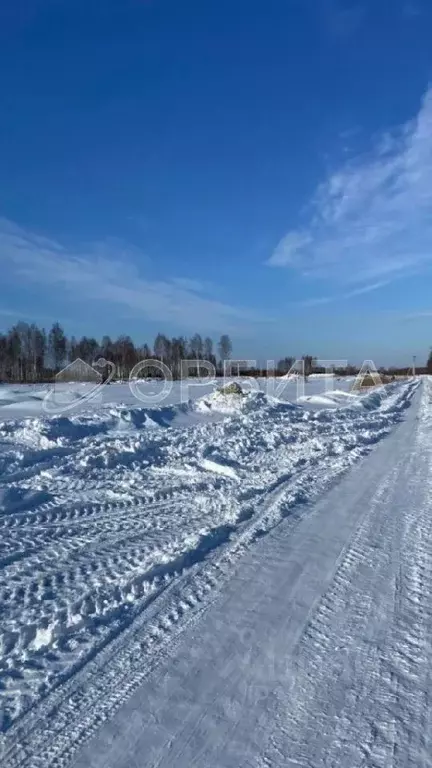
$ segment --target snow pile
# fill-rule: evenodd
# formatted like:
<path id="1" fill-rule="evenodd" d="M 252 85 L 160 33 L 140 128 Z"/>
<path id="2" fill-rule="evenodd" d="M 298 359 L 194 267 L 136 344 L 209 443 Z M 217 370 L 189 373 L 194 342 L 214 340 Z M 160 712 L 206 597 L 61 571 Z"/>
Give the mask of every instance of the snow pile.
<path id="1" fill-rule="evenodd" d="M 247 409 L 248 404 L 255 393 L 245 393 L 239 385 L 234 384 L 223 388 L 218 388 L 209 395 L 199 399 L 196 404 L 196 411 L 205 413 L 210 411 L 228 414 L 235 414 L 240 413 Z"/>
<path id="2" fill-rule="evenodd" d="M 416 384 L 409 381 L 360 397 L 331 392 L 338 401 L 360 402 L 362 407 L 309 410 L 256 392 L 240 395 L 210 394 L 188 404 L 146 408 L 117 404 L 78 414 L 0 423 L 0 593 L 3 602 L 0 636 L 0 683 L 5 730 L 33 704 L 70 678 L 114 638 L 117 643 L 134 621 L 145 621 L 151 609 L 154 623 L 160 596 L 178 593 L 169 622 L 177 623 L 191 600 L 188 575 L 212 567 L 227 578 L 244 550 L 283 519 L 303 510 L 303 502 L 315 496 L 392 429 L 411 400 Z M 153 645 L 139 658 L 149 661 L 164 631 L 154 632 Z"/>
<path id="3" fill-rule="evenodd" d="M 88 412 L 94 415 L 100 411 L 106 413 L 110 408 L 155 409 L 162 407 L 176 406 L 179 402 L 195 401 L 214 393 L 215 387 L 220 388 L 220 382 L 196 378 L 173 382 L 167 387 L 163 381 L 152 379 L 142 379 L 133 382 L 134 386 L 130 389 L 129 382 L 116 382 L 100 388 L 88 383 L 37 385 L 0 385 L 0 422 L 5 420 L 44 417 L 48 415 L 53 417 L 70 416 Z M 254 388 L 264 393 L 281 393 L 280 397 L 289 402 L 295 402 L 298 396 L 301 377 L 296 373 L 291 373 L 284 376 L 273 378 L 258 378 L 253 380 Z M 323 389 L 323 379 L 309 377 L 307 381 L 307 396 L 321 394 Z M 348 390 L 352 381 L 346 377 L 338 380 L 338 388 Z M 241 387 L 249 386 L 250 382 L 241 383 Z"/>
<path id="4" fill-rule="evenodd" d="M 38 414 L 42 409 L 42 405 L 47 393 L 47 388 L 22 385 L 14 387 L 0 386 L 0 412 L 7 418 L 9 415 L 13 417 L 15 411 L 19 410 L 27 412 L 29 414 Z"/>
<path id="5" fill-rule="evenodd" d="M 189 400 L 187 403 L 170 406 L 163 406 L 152 408 L 131 408 L 125 405 L 111 408 L 109 412 L 110 417 L 107 421 L 107 429 L 121 431 L 127 429 L 164 428 L 174 425 L 190 425 L 194 411 L 193 403 Z"/>
<path id="6" fill-rule="evenodd" d="M 211 412 L 223 414 L 227 416 L 239 416 L 243 414 L 249 414 L 266 409 L 279 407 L 290 410 L 297 408 L 294 403 L 276 398 L 261 391 L 251 391 L 240 394 L 234 393 L 226 393 L 218 389 L 209 395 L 199 399 L 195 403 L 193 407 L 199 413 L 207 414 Z"/>
<path id="7" fill-rule="evenodd" d="M 335 375 L 332 371 L 332 373 L 313 373 L 308 375 L 308 380 L 315 380 L 332 379 L 336 376 Z"/>
<path id="8" fill-rule="evenodd" d="M 341 390 L 334 390 L 320 394 L 308 395 L 298 397 L 297 403 L 312 406 L 317 406 L 323 408 L 331 408 L 347 406 L 359 406 L 360 402 L 359 395 Z"/>

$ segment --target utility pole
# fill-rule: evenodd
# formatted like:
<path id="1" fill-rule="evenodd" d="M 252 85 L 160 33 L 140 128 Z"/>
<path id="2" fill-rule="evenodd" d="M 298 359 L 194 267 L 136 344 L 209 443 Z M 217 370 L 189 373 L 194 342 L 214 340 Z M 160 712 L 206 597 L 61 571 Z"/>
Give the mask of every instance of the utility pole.
<path id="1" fill-rule="evenodd" d="M 416 374 L 416 355 L 413 355 L 413 363 L 412 374 L 414 378 Z"/>

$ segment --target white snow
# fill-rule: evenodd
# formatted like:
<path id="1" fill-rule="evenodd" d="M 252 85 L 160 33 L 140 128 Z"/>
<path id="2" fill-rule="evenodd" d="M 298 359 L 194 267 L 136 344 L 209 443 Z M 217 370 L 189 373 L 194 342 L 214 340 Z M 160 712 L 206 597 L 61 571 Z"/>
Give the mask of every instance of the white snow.
<path id="1" fill-rule="evenodd" d="M 4 419 L 17 419 L 46 415 L 75 414 L 88 411 L 92 414 L 111 405 L 116 406 L 157 408 L 162 405 L 166 407 L 190 400 L 194 401 L 205 396 L 214 395 L 222 384 L 218 379 L 216 383 L 203 379 L 189 379 L 183 382 L 175 381 L 167 385 L 168 391 L 161 401 L 161 394 L 165 385 L 161 381 L 148 379 L 135 382 L 139 393 L 149 400 L 143 403 L 138 400 L 127 383 L 113 383 L 94 390 L 94 385 L 85 383 L 46 385 L 0 385 L 0 422 Z M 273 385 L 280 390 L 280 398 L 286 401 L 297 402 L 299 376 L 291 375 L 268 380 L 262 378 L 240 381 L 245 388 L 257 387 L 258 391 L 267 392 Z M 307 394 L 321 394 L 323 387 L 323 378 L 318 375 L 305 383 Z M 348 377 L 336 380 L 338 388 L 348 391 L 352 385 L 354 379 Z M 44 406 L 49 414 L 43 412 Z"/>
<path id="2" fill-rule="evenodd" d="M 331 587 L 335 563 L 360 518 L 370 507 L 366 492 L 388 494 L 390 479 L 381 491 L 378 468 L 369 482 L 359 474 L 352 494 L 361 506 L 352 511 L 346 491 L 318 511 L 313 503 L 332 488 L 341 474 L 380 443 L 370 460 L 380 455 L 385 479 L 397 464 L 400 476 L 405 450 L 401 429 L 414 446 L 413 431 L 430 424 L 428 392 L 424 389 L 420 422 L 414 419 L 417 407 L 409 408 L 419 381 L 392 384 L 361 396 L 340 391 L 312 394 L 304 406 L 259 391 L 228 398 L 196 386 L 198 397 L 180 405 L 173 400 L 158 407 L 145 407 L 128 398 L 125 385 L 110 385 L 110 401 L 49 417 L 36 409 L 32 417 L 3 420 L 0 424 L 0 582 L 1 617 L 0 644 L 0 707 L 5 765 L 64 765 L 105 719 L 111 720 L 136 687 L 149 680 L 138 702 L 149 756 L 144 765 L 182 765 L 239 766 L 241 739 L 251 764 L 283 765 L 276 752 L 288 737 L 279 723 L 287 695 L 293 724 L 317 707 L 305 665 L 320 636 L 320 622 L 308 642 L 306 616 L 321 608 L 317 596 Z M 285 688 L 292 656 L 283 653 L 283 623 L 293 621 L 286 638 L 309 643 L 293 685 L 307 691 L 308 698 L 296 712 Z M 134 763 L 120 737 L 121 750 L 107 748 L 110 731 L 79 758 L 79 765 L 127 766 Z M 357 596 L 348 590 L 337 619 L 346 633 L 331 639 L 332 645 L 352 643 L 347 617 L 361 607 L 364 573 L 360 572 Z M 261 693 L 273 718 L 274 741 L 252 748 L 252 741 L 266 723 L 259 704 Z M 267 679 L 262 656 L 276 631 L 280 667 Z M 323 664 L 321 697 L 333 682 L 327 670 L 334 669 L 324 643 L 317 657 Z M 304 742 L 296 741 L 296 764 L 318 765 L 300 753 Z M 375 533 L 385 537 L 385 522 L 395 525 L 385 514 Z M 366 550 L 381 568 L 373 539 Z M 225 754 L 222 750 L 232 723 L 235 731 Z M 201 730 L 192 738 L 193 727 L 206 710 Z M 17 411 L 29 402 L 28 392 L 16 401 Z M 299 572 L 306 578 L 306 587 L 296 593 Z M 412 587 L 425 576 L 412 570 Z M 338 609 L 338 596 L 321 617 Z M 220 593 L 221 601 L 212 613 L 211 604 Z M 390 560 L 382 555 L 383 576 Z M 320 733 L 316 715 L 311 727 Z M 391 444 L 396 456 L 387 459 Z M 173 753 L 165 746 L 172 737 Z M 242 674 L 249 687 L 242 691 Z M 357 766 L 355 760 L 338 764 Z M 188 683 L 187 670 L 195 670 Z"/>
<path id="3" fill-rule="evenodd" d="M 330 378 L 331 379 L 335 377 L 335 375 L 332 371 L 327 373 L 315 373 L 309 374 L 308 378 L 311 380 L 322 380 Z"/>
<path id="4" fill-rule="evenodd" d="M 216 474 L 223 475 L 232 479 L 238 480 L 238 476 L 234 469 L 229 466 L 213 461 L 209 459 L 203 459 L 201 464 L 202 468 L 207 470 Z"/>
<path id="5" fill-rule="evenodd" d="M 338 389 L 328 392 L 320 394 L 300 396 L 297 400 L 297 403 L 318 406 L 327 408 L 334 407 L 339 407 L 345 405 L 360 405 L 365 394 L 360 395 Z"/>

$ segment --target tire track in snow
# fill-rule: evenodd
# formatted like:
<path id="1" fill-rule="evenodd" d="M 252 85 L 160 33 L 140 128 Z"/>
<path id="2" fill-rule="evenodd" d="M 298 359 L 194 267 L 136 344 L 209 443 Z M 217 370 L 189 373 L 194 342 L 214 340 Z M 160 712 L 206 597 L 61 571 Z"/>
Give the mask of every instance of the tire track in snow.
<path id="1" fill-rule="evenodd" d="M 36 731 L 32 767 L 38 758 L 45 767 L 57 755 L 55 764 L 63 765 L 77 745 L 88 737 L 103 719 L 110 716 L 140 683 L 173 642 L 173 637 L 191 621 L 195 621 L 201 610 L 221 586 L 240 555 L 260 533 L 264 533 L 295 509 L 302 515 L 298 504 L 325 487 L 355 460 L 368 451 L 375 440 L 387 433 L 399 417 L 397 409 L 384 416 L 354 417 L 359 425 L 356 440 L 341 419 L 340 428 L 346 452 L 339 454 L 327 448 L 316 455 L 304 444 L 305 458 L 296 465 L 283 443 L 269 455 L 270 464 L 263 463 L 261 485 L 254 480 L 248 490 L 227 478 L 218 479 L 216 487 L 207 481 L 206 487 L 193 482 L 187 497 L 181 496 L 186 487 L 181 487 L 176 502 L 168 502 L 157 510 L 169 509 L 171 513 L 182 506 L 182 521 L 187 520 L 198 490 L 212 514 L 218 512 L 220 525 L 213 524 L 189 549 L 180 548 L 180 556 L 168 557 L 160 576 L 155 575 L 152 593 L 134 594 L 129 622 L 119 627 L 115 621 L 117 606 L 124 605 L 129 593 L 126 586 L 122 595 L 118 584 L 124 574 L 124 563 L 116 568 L 116 545 L 122 544 L 117 533 L 111 538 L 107 554 L 101 555 L 95 565 L 100 574 L 111 567 L 113 593 L 120 591 L 119 600 L 108 597 L 114 620 L 107 633 L 92 646 L 90 655 L 82 657 L 73 647 L 64 654 L 69 673 L 74 672 L 97 651 L 101 651 L 82 672 L 63 684 L 40 708 L 23 720 L 24 732 L 19 724 L 9 735 L 12 742 L 16 737 L 25 742 L 32 728 Z M 138 521 L 143 512 L 138 501 L 136 505 L 112 505 L 99 519 L 96 513 L 93 519 L 97 527 L 104 519 L 109 525 L 118 514 L 125 521 L 135 508 Z M 95 629 L 85 602 L 92 597 L 84 593 L 82 602 L 77 607 L 77 626 L 86 630 Z M 77 550 L 78 567 L 84 568 L 77 582 L 84 585 L 93 571 L 86 563 L 91 546 L 86 553 Z M 62 525 L 63 511 L 48 506 L 45 510 L 49 517 L 47 531 Z M 278 475 L 268 490 L 268 477 L 275 474 L 273 465 L 281 457 L 289 470 Z M 325 423 L 314 426 L 318 433 L 328 430 L 331 442 L 338 436 L 337 429 Z M 20 765 L 19 748 L 14 754 L 8 753 L 8 765 Z M 404 391 L 399 403 L 407 402 L 413 391 L 412 385 Z M 133 546 L 126 535 L 124 547 L 133 557 Z M 71 523 L 68 513 L 64 522 L 66 531 Z M 64 564 L 68 564 L 68 554 L 64 552 Z M 46 733 L 48 718 L 51 738 Z M 33 519 L 33 510 L 25 524 Z M 143 658 L 149 660 L 143 670 Z M 54 593 L 62 586 L 56 583 Z M 57 680 L 65 681 L 60 673 Z M 222 491 L 226 497 L 222 505 Z M 294 514 L 292 524 L 298 520 Z M 257 515 L 256 504 L 260 505 Z"/>
<path id="2" fill-rule="evenodd" d="M 201 621 L 180 640 L 174 663 L 167 660 L 114 719 L 79 756 L 76 766 L 127 766 L 130 748 L 132 761 L 145 750 L 148 765 L 187 767 L 191 765 L 246 766 L 259 764 L 285 767 L 288 757 L 292 765 L 351 764 L 350 760 L 322 762 L 322 751 L 314 759 L 310 752 L 302 757 L 291 740 L 284 744 L 282 728 L 276 728 L 272 744 L 261 764 L 256 757 L 265 750 L 265 742 L 277 722 L 283 725 L 286 719 L 288 692 L 295 668 L 288 658 L 308 625 L 307 610 L 311 606 L 309 622 L 318 603 L 315 598 L 333 585 L 335 560 L 341 563 L 358 525 L 363 525 L 369 499 L 380 482 L 380 469 L 387 468 L 386 474 L 394 475 L 394 459 L 400 462 L 402 435 L 410 435 L 414 419 L 411 413 L 406 431 L 397 433 L 391 441 L 380 448 L 378 469 L 374 468 L 372 457 L 337 489 L 301 519 L 294 530 L 284 525 L 279 539 L 276 531 L 255 550 L 251 551 L 233 578 L 234 587 L 227 585 L 213 609 L 206 610 Z M 333 732 L 314 721 L 317 734 L 332 736 Z M 360 589 L 363 563 L 358 569 L 356 594 Z M 381 489 L 380 500 L 385 502 L 385 489 Z M 338 678 L 329 672 L 330 682 Z M 281 691 L 282 679 L 288 685 Z M 136 716 L 135 726 L 129 721 Z M 391 581 L 389 593 L 393 600 Z"/>
<path id="3" fill-rule="evenodd" d="M 278 707 L 277 723 L 262 761 L 263 765 L 281 765 L 288 755 L 292 765 L 348 765 L 352 768 L 417 768 L 430 766 L 432 744 L 428 725 L 431 721 L 430 683 L 432 611 L 432 450 L 429 439 L 432 418 L 427 389 L 423 395 L 415 439 L 407 444 L 408 454 L 401 456 L 383 479 L 358 529 L 346 548 L 331 585 L 317 607 L 296 651 L 293 684 L 287 697 Z"/>
<path id="4" fill-rule="evenodd" d="M 17 568 L 16 561 L 4 566 L 0 573 L 0 599 L 8 608 L 3 615 L 1 636 L 2 656 L 7 659 L 8 667 L 3 668 L 3 687 L 0 691 L 0 699 L 8 701 L 20 696 L 20 689 L 15 683 L 15 676 L 7 674 L 12 661 L 19 665 L 23 654 L 34 658 L 36 663 L 21 667 L 21 696 L 43 684 L 47 668 L 39 659 L 41 645 L 61 644 L 59 657 L 56 661 L 57 675 L 61 678 L 69 667 L 84 663 L 86 646 L 95 642 L 95 635 L 100 634 L 98 644 L 102 645 L 113 635 L 108 624 L 113 623 L 115 633 L 120 619 L 129 622 L 128 609 L 141 600 L 146 604 L 152 594 L 156 595 L 177 572 L 187 567 L 191 554 L 183 542 L 188 535 L 187 529 L 173 538 L 169 529 L 164 532 L 163 515 L 170 521 L 175 500 L 147 508 L 159 516 L 158 524 L 142 517 L 142 510 L 137 512 L 135 505 L 122 504 L 120 508 L 124 523 L 116 526 L 116 534 L 98 530 L 96 537 L 79 535 L 70 536 L 70 527 L 66 529 L 67 538 L 64 543 L 46 542 L 46 546 L 27 556 L 24 566 Z M 191 502 L 189 498 L 183 512 L 190 510 Z M 112 505 L 111 513 L 118 513 L 119 509 Z M 25 616 L 25 624 L 20 625 L 20 616 Z M 90 635 L 87 639 L 84 633 L 90 630 Z M 69 647 L 71 642 L 75 645 L 73 651 Z M 26 688 L 26 674 L 30 688 Z M 102 523 L 98 518 L 98 529 Z"/>
<path id="5" fill-rule="evenodd" d="M 394 621 L 390 632 L 390 648 L 387 654 L 382 656 L 383 673 L 387 672 L 389 692 L 381 710 L 387 722 L 393 722 L 394 737 L 392 767 L 399 768 L 403 766 L 430 766 L 432 747 L 429 725 L 432 711 L 430 696 L 432 649 L 432 609 L 430 597 L 432 593 L 432 450 L 430 442 L 430 431 L 432 426 L 431 389 L 430 379 L 425 386 L 425 391 L 419 415 L 419 425 L 416 442 L 416 451 L 411 457 L 408 475 L 407 488 L 412 504 L 406 511 L 406 515 L 400 535 L 400 549 L 401 561 L 395 581 Z M 421 496 L 423 504 L 418 505 L 414 502 Z M 373 762 L 373 748 L 368 759 Z"/>

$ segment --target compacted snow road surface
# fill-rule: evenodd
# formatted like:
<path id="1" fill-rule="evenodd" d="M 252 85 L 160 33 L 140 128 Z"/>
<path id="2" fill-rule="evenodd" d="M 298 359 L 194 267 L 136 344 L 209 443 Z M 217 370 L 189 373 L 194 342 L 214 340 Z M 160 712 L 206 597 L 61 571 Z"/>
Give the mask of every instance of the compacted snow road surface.
<path id="1" fill-rule="evenodd" d="M 165 478 L 182 477 L 181 494 L 170 493 L 169 502 L 178 516 L 176 526 L 163 504 L 143 520 L 138 503 L 123 510 L 136 527 L 134 541 L 116 501 L 112 509 L 83 505 L 64 519 L 47 504 L 44 511 L 51 558 L 56 551 L 64 575 L 47 585 L 62 603 L 52 608 L 53 593 L 39 600 L 58 616 L 87 578 L 91 605 L 76 604 L 74 617 L 31 628 L 29 641 L 23 625 L 38 617 L 27 582 L 31 572 L 21 572 L 12 558 L 11 583 L 24 589 L 22 626 L 17 609 L 6 602 L 9 631 L 18 633 L 17 642 L 5 635 L 5 664 L 19 671 L 3 689 L 10 725 L 5 729 L 2 764 L 9 766 L 74 766 L 78 768 L 186 767 L 219 768 L 346 766 L 350 768 L 432 766 L 432 386 L 428 380 L 389 387 L 378 404 L 369 395 L 363 406 L 305 415 L 270 403 L 260 403 L 259 418 L 250 412 L 221 423 L 195 427 L 184 442 L 177 436 L 152 441 L 154 455 L 170 442 L 169 459 L 157 465 Z M 13 533 L 20 520 L 24 533 L 33 520 L 31 511 L 9 513 Z M 50 467 L 50 488 L 65 494 L 65 474 Z M 144 523 L 154 551 L 159 552 L 157 567 L 142 546 Z M 55 570 L 41 552 L 30 563 L 52 576 Z M 92 463 L 89 457 L 70 448 L 66 461 Z M 45 674 L 45 688 L 31 687 L 31 667 L 35 676 Z M 122 592 L 114 596 L 115 568 L 119 569 Z M 84 648 L 81 656 L 66 643 L 69 636 Z M 92 458 L 103 450 L 92 432 Z M 125 443 L 118 436 L 117 457 L 124 457 Z M 79 539 L 90 531 L 96 538 L 92 545 Z M 368 451 L 368 455 L 341 477 L 341 473 Z M 26 710 L 25 694 L 35 702 Z M 132 606 L 129 620 L 123 602 Z M 207 486 L 204 472 L 214 478 Z M 84 573 L 86 560 L 94 566 Z M 95 617 L 95 600 L 101 600 Z"/>

